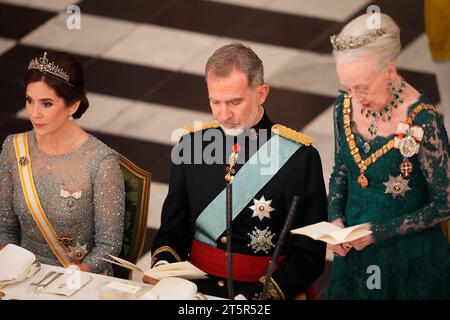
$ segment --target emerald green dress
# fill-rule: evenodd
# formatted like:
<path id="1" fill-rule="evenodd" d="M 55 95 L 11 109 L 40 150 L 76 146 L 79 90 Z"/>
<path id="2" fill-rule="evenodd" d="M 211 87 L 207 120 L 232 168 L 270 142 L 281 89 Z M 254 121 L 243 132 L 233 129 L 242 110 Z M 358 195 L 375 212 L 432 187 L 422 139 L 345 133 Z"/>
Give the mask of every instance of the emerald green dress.
<path id="1" fill-rule="evenodd" d="M 346 226 L 371 222 L 375 242 L 360 251 L 353 249 L 345 257 L 335 256 L 330 284 L 327 291 L 327 299 L 450 299 L 450 247 L 438 224 L 450 217 L 450 181 L 448 137 L 444 127 L 442 117 L 433 110 L 423 110 L 415 118 L 411 125 L 420 125 L 425 131 L 418 154 L 408 158 L 414 167 L 409 180 L 410 190 L 403 196 L 394 197 L 386 192 L 386 187 L 383 183 L 400 174 L 399 166 L 403 159 L 398 149 L 392 149 L 368 167 L 365 173 L 370 185 L 363 190 L 357 181 L 360 171 L 350 151 L 344 131 L 343 118 L 343 107 L 344 95 L 340 95 L 336 101 L 334 110 L 335 132 L 335 162 L 329 185 L 329 222 L 342 217 Z M 351 128 L 361 155 L 364 159 L 394 138 L 395 134 L 385 137 L 377 136 L 371 141 L 365 141 L 363 137 L 355 131 L 355 124 L 351 121 Z M 419 100 L 408 108 L 409 113 L 418 105 L 426 101 L 422 95 Z M 371 146 L 368 152 L 363 151 L 366 142 Z"/>

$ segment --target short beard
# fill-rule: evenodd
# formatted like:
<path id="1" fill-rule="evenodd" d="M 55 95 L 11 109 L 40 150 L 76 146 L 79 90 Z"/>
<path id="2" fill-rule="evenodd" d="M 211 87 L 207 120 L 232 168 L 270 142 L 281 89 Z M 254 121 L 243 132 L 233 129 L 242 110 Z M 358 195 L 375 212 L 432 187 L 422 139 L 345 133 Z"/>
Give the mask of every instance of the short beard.
<path id="1" fill-rule="evenodd" d="M 231 136 L 236 136 L 240 135 L 245 132 L 245 128 L 241 125 L 237 128 L 225 128 L 222 124 L 221 127 L 225 134 Z"/>
<path id="2" fill-rule="evenodd" d="M 222 124 L 220 125 L 222 129 L 225 133 L 227 135 L 233 136 L 237 136 L 242 134 L 253 126 L 256 119 L 258 115 L 258 111 L 259 111 L 261 107 L 259 105 L 248 118 L 252 119 L 248 123 L 244 124 L 238 124 L 240 125 L 236 128 L 225 128 Z"/>

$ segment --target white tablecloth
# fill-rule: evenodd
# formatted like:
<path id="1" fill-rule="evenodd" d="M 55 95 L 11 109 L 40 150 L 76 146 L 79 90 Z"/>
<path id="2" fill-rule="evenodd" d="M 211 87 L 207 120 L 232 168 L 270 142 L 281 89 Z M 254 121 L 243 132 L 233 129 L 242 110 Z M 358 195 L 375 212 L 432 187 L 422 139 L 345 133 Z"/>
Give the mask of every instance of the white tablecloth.
<path id="1" fill-rule="evenodd" d="M 40 270 L 31 277 L 19 283 L 10 284 L 0 289 L 0 291 L 5 294 L 3 298 L 5 300 L 11 299 L 28 300 L 98 300 L 106 297 L 101 294 L 101 287 L 112 281 L 119 282 L 143 288 L 139 293 L 144 293 L 150 290 L 153 286 L 142 282 L 138 282 L 91 273 L 85 273 L 92 277 L 92 280 L 79 290 L 69 297 L 51 294 L 47 294 L 40 292 L 35 294 L 35 286 L 29 285 L 32 283 L 40 280 L 50 271 L 64 272 L 66 269 L 60 267 L 42 264 Z M 207 296 L 205 297 L 209 300 L 222 299 L 217 297 Z M 138 295 L 135 299 L 139 299 Z"/>

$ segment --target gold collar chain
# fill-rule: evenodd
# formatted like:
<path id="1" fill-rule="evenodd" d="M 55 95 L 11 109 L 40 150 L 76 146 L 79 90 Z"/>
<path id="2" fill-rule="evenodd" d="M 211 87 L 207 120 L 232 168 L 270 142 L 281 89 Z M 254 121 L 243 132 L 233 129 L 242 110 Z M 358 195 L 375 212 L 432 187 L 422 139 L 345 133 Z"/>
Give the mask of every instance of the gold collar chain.
<path id="1" fill-rule="evenodd" d="M 343 106 L 343 116 L 344 130 L 347 142 L 351 153 L 360 170 L 360 174 L 358 178 L 358 182 L 364 190 L 366 189 L 369 183 L 367 178 L 365 175 L 365 171 L 367 170 L 368 166 L 374 163 L 381 157 L 390 151 L 394 146 L 394 139 L 389 140 L 388 142 L 365 159 L 362 158 L 359 152 L 359 149 L 356 145 L 355 137 L 353 132 L 351 128 L 351 95 L 345 95 Z M 420 104 L 413 110 L 407 119 L 408 126 L 409 126 L 420 111 L 424 110 L 431 110 L 436 111 L 435 107 L 431 105 L 426 105 Z"/>

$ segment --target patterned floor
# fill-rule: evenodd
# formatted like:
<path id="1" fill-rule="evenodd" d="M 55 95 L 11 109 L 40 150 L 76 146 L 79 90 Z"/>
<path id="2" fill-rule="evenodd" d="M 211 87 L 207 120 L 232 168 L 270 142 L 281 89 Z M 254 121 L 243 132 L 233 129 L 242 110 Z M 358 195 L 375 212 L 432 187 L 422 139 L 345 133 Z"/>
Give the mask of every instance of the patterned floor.
<path id="1" fill-rule="evenodd" d="M 354 17 L 364 12 L 369 4 L 375 4 L 395 19 L 401 27 L 403 50 L 398 62 L 400 73 L 417 88 L 424 90 L 435 104 L 440 100 L 423 26 L 422 0 L 379 0 L 373 2 L 366 0 L 150 0 L 109 1 L 105 0 L 0 0 L 0 142 L 9 134 L 30 128 L 24 112 L 24 94 L 22 79 L 28 61 L 46 49 L 64 50 L 76 54 L 85 65 L 88 84 L 88 96 L 91 106 L 79 124 L 108 144 L 153 174 L 145 256 L 139 261 L 142 266 L 149 265 L 148 252 L 155 231 L 160 225 L 160 211 L 167 189 L 170 164 L 170 149 L 177 142 L 171 139 L 172 131 L 196 120 L 210 120 L 206 88 L 203 77 L 204 64 L 211 53 L 221 45 L 234 41 L 241 41 L 251 46 L 264 61 L 266 80 L 272 87 L 265 108 L 273 120 L 300 130 L 314 137 L 322 158 L 325 182 L 328 182 L 333 158 L 333 139 L 331 111 L 330 106 L 337 92 L 338 83 L 330 50 L 329 37 Z M 69 30 L 66 26 L 66 7 L 74 2 L 81 8 L 81 30 Z M 321 289 L 326 285 L 328 273 L 321 280 Z"/>

